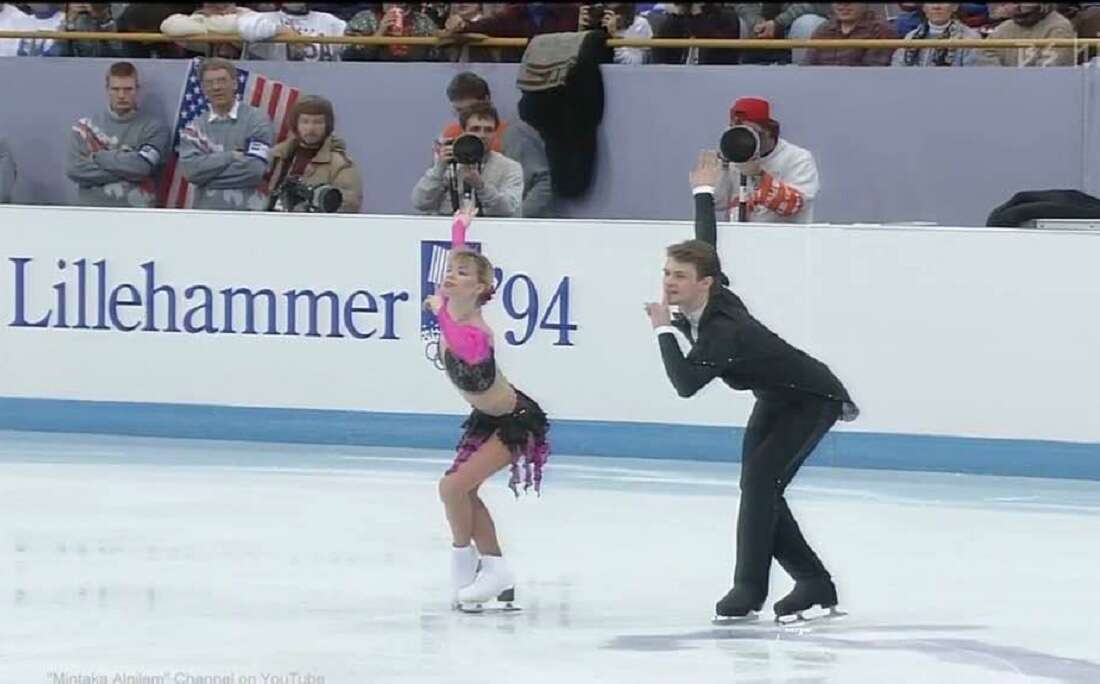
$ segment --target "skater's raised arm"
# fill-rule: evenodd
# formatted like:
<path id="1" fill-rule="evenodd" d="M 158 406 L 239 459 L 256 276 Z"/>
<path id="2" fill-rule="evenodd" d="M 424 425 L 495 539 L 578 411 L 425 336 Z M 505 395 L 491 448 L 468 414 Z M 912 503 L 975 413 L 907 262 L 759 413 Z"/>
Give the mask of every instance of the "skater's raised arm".
<path id="1" fill-rule="evenodd" d="M 452 224 L 452 230 L 451 251 L 462 251 L 466 249 L 466 236 L 468 228 L 472 221 L 473 216 L 476 211 L 476 207 L 471 203 L 465 203 L 463 207 L 454 213 L 454 220 Z"/>
<path id="2" fill-rule="evenodd" d="M 432 311 L 437 317 L 441 333 L 448 347 L 458 359 L 467 364 L 479 364 L 492 357 L 492 337 L 488 330 L 471 323 L 458 323 L 452 315 L 450 308 L 453 304 L 450 297 L 442 293 L 429 296 L 425 302 L 425 307 Z M 446 285 L 451 282 L 466 279 L 480 271 L 477 256 L 466 251 L 466 232 L 476 208 L 468 204 L 455 213 L 452 225 L 451 255 L 448 261 Z M 483 303 L 479 295 L 477 305 Z"/>
<path id="3" fill-rule="evenodd" d="M 694 215 L 695 237 L 715 247 L 717 242 L 717 231 L 714 194 L 721 177 L 721 163 L 714 150 L 704 150 L 700 152 L 695 166 L 689 174 L 695 205 Z"/>

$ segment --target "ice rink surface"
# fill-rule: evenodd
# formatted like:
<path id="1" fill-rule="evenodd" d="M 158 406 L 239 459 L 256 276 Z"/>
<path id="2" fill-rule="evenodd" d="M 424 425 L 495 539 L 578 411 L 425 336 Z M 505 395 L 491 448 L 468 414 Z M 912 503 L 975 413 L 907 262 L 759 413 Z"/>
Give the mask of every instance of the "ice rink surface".
<path id="1" fill-rule="evenodd" d="M 1100 682 L 1100 547 L 1100 482 L 804 467 L 787 496 L 805 533 L 835 576 L 847 619 L 787 629 L 769 623 L 725 629 L 710 625 L 714 603 L 729 587 L 739 464 L 552 456 L 541 495 L 513 499 L 501 474 L 483 488 L 517 579 L 520 614 L 467 616 L 448 609 L 448 534 L 435 486 L 451 457 L 447 452 L 388 448 L 323 447 L 7 432 L 0 439 L 0 684 L 131 682 L 136 684 L 452 682 L 525 684 L 579 682 Z M 765 616 L 791 583 L 776 564 Z"/>

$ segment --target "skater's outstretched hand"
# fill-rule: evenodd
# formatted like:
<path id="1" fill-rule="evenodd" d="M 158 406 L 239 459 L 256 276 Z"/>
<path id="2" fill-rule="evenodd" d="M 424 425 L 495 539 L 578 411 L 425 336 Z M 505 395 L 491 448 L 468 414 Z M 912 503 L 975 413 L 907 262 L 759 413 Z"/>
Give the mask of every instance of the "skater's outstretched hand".
<path id="1" fill-rule="evenodd" d="M 431 294 L 423 301 L 423 308 L 432 312 L 432 313 L 437 315 L 443 305 L 443 301 L 441 296 L 437 294 Z"/>
<path id="2" fill-rule="evenodd" d="M 466 223 L 468 224 L 472 223 L 472 218 L 478 214 L 478 208 L 475 201 L 476 200 L 463 198 L 459 209 L 454 213 L 454 218 L 464 217 Z"/>

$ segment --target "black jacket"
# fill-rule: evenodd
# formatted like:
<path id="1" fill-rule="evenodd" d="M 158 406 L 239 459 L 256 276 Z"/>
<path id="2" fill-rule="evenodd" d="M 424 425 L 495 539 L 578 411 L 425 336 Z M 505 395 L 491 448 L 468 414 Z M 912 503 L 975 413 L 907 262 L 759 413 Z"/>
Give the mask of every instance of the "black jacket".
<path id="1" fill-rule="evenodd" d="M 1040 219 L 1100 219 L 1100 199 L 1076 190 L 1019 191 L 1007 202 L 994 209 L 988 217 L 986 225 L 993 227 L 1021 227 L 1029 221 Z"/>
<path id="2" fill-rule="evenodd" d="M 587 31 L 563 84 L 546 89 L 533 90 L 524 84 L 518 84 L 522 93 L 518 105 L 520 118 L 536 129 L 544 141 L 554 196 L 572 198 L 583 196 L 589 190 L 593 178 L 597 156 L 597 135 L 604 111 L 604 89 L 600 67 L 600 56 L 606 48 L 607 35 L 599 31 Z M 543 41 L 553 40 L 555 35 L 538 37 Z M 531 56 L 525 52 L 525 62 L 531 62 Z M 524 77 L 524 68 L 520 69 L 520 77 Z"/>
<path id="3" fill-rule="evenodd" d="M 659 341 L 662 359 L 671 382 L 681 397 L 689 397 L 717 377 L 735 390 L 752 390 L 759 396 L 795 393 L 808 394 L 844 403 L 842 419 L 853 420 L 859 412 L 846 389 L 826 365 L 786 342 L 753 317 L 739 297 L 727 288 L 716 285 L 700 318 L 698 338 L 685 358 L 673 333 L 660 334 Z M 696 233 L 699 238 L 713 243 L 715 232 L 712 194 L 696 195 Z M 672 324 L 690 339 L 690 323 L 678 314 Z"/>

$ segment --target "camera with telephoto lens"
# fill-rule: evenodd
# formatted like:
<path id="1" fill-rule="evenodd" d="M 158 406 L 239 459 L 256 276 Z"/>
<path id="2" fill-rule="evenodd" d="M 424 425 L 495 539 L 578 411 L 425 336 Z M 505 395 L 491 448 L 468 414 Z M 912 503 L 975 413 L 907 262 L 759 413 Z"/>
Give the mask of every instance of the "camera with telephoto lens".
<path id="1" fill-rule="evenodd" d="M 452 147 L 452 157 L 456 163 L 468 165 L 474 165 L 482 162 L 485 152 L 484 144 L 480 138 L 472 134 L 463 134 L 455 138 Z"/>
<path id="2" fill-rule="evenodd" d="M 759 157 L 761 146 L 760 136 L 754 128 L 744 125 L 735 125 L 725 131 L 721 137 L 719 145 L 719 155 L 722 162 L 742 163 L 750 161 Z"/>
<path id="3" fill-rule="evenodd" d="M 307 185 L 301 176 L 290 176 L 285 181 L 279 191 L 279 198 L 282 211 L 289 212 L 299 210 L 302 206 L 307 213 L 335 213 L 341 205 L 343 200 L 342 192 L 337 188 L 329 184 Z"/>

